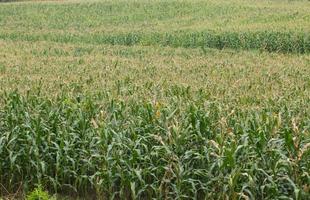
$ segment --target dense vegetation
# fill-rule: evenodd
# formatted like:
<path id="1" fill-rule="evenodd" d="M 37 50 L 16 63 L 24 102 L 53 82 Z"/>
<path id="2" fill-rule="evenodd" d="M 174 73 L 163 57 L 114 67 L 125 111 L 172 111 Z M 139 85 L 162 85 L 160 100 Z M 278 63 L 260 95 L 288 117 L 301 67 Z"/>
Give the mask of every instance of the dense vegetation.
<path id="1" fill-rule="evenodd" d="M 29 199 L 49 199 L 47 192 L 64 196 L 109 199 L 171 199 L 309 199 L 310 189 L 310 72 L 309 1 L 278 2 L 274 1 L 161 1 L 90 1 L 5 3 L 0 6 L 0 196 L 23 196 Z"/>
<path id="2" fill-rule="evenodd" d="M 78 3 L 60 3 L 56 4 L 48 3 L 28 3 L 3 5 L 0 9 L 0 24 L 2 28 L 0 34 L 1 39 L 36 41 L 52 41 L 64 43 L 118 44 L 123 45 L 132 45 L 136 44 L 149 45 L 157 45 L 179 47 L 209 47 L 221 49 L 227 47 L 237 49 L 259 49 L 271 51 L 290 52 L 298 52 L 302 53 L 310 51 L 309 23 L 310 19 L 308 2 L 297 2 L 281 3 L 274 1 L 253 2 L 249 1 L 210 1 L 156 1 L 152 2 L 140 1 L 136 2 L 128 1 L 115 1 L 93 2 L 89 1 Z"/>

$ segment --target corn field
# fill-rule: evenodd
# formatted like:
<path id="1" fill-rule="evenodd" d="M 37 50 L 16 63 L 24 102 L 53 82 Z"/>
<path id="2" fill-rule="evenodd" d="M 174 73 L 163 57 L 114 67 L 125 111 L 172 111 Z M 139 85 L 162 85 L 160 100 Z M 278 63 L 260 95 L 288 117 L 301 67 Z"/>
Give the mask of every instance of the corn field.
<path id="1" fill-rule="evenodd" d="M 308 1 L 252 1 L 238 0 L 230 1 L 137 1 L 80 0 L 76 1 L 19 2 L 0 4 L 0 199 L 37 199 L 65 199 L 288 199 L 305 200 L 310 198 L 310 15 L 310 5 Z"/>
<path id="2" fill-rule="evenodd" d="M 85 96 L 59 96 L 54 100 L 38 98 L 36 94 L 29 94 L 24 97 L 16 93 L 6 94 L 1 112 L 1 182 L 13 191 L 22 182 L 27 188 L 36 183 L 43 184 L 52 191 L 63 190 L 77 192 L 96 191 L 98 196 L 104 194 L 110 198 L 165 198 L 190 198 L 199 199 L 203 198 L 220 199 L 230 198 L 271 199 L 287 196 L 297 199 L 304 199 L 308 197 L 309 169 L 309 141 L 309 112 L 298 112 L 298 105 L 292 111 L 283 105 L 271 106 L 257 110 L 243 110 L 227 107 L 215 101 L 205 101 L 202 93 L 194 100 L 187 100 L 186 91 L 179 89 L 177 93 L 167 95 L 168 103 L 136 101 L 120 101 L 105 95 L 95 97 Z M 298 113 L 300 118 L 294 117 Z"/>

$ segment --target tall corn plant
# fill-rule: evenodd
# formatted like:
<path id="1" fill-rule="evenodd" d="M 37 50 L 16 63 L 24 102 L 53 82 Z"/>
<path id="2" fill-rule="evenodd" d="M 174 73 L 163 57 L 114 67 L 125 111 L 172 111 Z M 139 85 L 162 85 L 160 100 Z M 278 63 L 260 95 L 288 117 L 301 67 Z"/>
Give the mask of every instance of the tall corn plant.
<path id="1" fill-rule="evenodd" d="M 285 110 L 275 104 L 257 109 L 245 109 L 225 105 L 216 101 L 206 101 L 201 94 L 191 96 L 188 89 L 175 87 L 165 92 L 166 102 L 129 99 L 121 100 L 103 94 L 99 98 L 89 95 L 75 95 L 63 94 L 54 99 L 50 99 L 31 94 L 24 95 L 14 92 L 4 96 L 0 114 L 0 153 L 0 182 L 7 190 L 14 191 L 21 183 L 26 190 L 40 183 L 53 192 L 67 192 L 85 194 L 91 191 L 99 197 L 115 199 L 166 199 L 170 198 L 185 199 L 274 199 L 284 198 L 303 199 L 309 198 L 309 157 L 310 145 L 308 111 L 303 112 L 289 108 Z"/>

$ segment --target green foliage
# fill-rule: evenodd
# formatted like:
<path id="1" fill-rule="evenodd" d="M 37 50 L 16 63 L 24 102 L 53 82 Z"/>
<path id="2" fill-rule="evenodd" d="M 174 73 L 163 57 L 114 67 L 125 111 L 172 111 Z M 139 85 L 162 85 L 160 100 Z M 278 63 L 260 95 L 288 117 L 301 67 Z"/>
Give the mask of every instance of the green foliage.
<path id="1" fill-rule="evenodd" d="M 309 27 L 309 3 L 304 1 L 294 2 L 276 2 L 258 1 L 254 3 L 236 0 L 230 2 L 209 0 L 207 1 L 156 1 L 152 2 L 146 1 L 132 2 L 116 1 L 112 2 L 108 1 L 92 2 L 91 1 L 61 4 L 57 3 L 29 3 L 20 5 L 10 4 L 0 7 L 0 26 L 10 28 L 0 30 L 0 38 L 5 40 L 30 41 L 49 41 L 65 43 L 77 43 L 123 45 L 158 45 L 175 47 L 196 48 L 207 47 L 221 49 L 225 48 L 240 49 L 258 49 L 273 52 L 286 52 L 305 53 L 310 51 Z M 114 16 L 115 11 L 119 14 Z"/>
<path id="2" fill-rule="evenodd" d="M 0 112 L 1 130 L 1 183 L 14 191 L 14 183 L 22 181 L 29 186 L 38 183 L 43 183 L 55 191 L 67 190 L 84 194 L 90 191 L 100 196 L 104 195 L 110 198 L 189 198 L 197 199 L 206 198 L 216 199 L 237 198 L 275 199 L 285 197 L 304 199 L 308 197 L 307 189 L 309 181 L 309 108 L 303 113 L 297 110 L 288 110 L 280 104 L 256 110 L 245 110 L 231 107 L 223 109 L 223 105 L 216 102 L 204 102 L 201 94 L 187 98 L 188 93 L 181 88 L 174 88 L 174 94 L 167 92 L 168 103 L 164 105 L 159 102 L 154 103 L 141 101 L 121 101 L 104 94 L 95 97 L 62 95 L 53 100 L 40 97 L 30 93 L 25 97 L 15 92 L 5 95 L 4 102 Z M 298 111 L 299 121 L 294 121 Z"/>
<path id="3" fill-rule="evenodd" d="M 47 192 L 43 190 L 41 185 L 40 185 L 36 187 L 31 193 L 27 195 L 26 200 L 50 200 L 50 198 Z"/>
<path id="4" fill-rule="evenodd" d="M 53 194 L 68 195 L 74 198 L 80 195 L 90 199 L 297 199 L 310 199 L 310 79 L 309 56 L 310 48 L 309 3 L 305 1 L 253 1 L 233 0 L 135 1 L 104 1 L 82 1 L 7 3 L 0 6 L 0 193 L 13 194 L 17 191 L 25 192 L 35 188 L 26 198 L 30 200 L 50 198 L 40 185 Z"/>
<path id="5" fill-rule="evenodd" d="M 18 40 L 36 42 L 44 40 L 48 41 L 64 43 L 78 43 L 99 44 L 122 45 L 130 46 L 135 45 L 156 45 L 189 48 L 197 48 L 201 47 L 206 48 L 212 48 L 221 49 L 225 48 L 249 50 L 250 49 L 257 49 L 272 52 L 295 53 L 310 53 L 310 37 L 308 33 L 284 32 L 262 31 L 264 32 L 221 32 L 207 31 L 201 32 L 177 31 L 179 32 L 167 33 L 134 33 L 134 32 L 122 34 L 88 34 L 84 35 L 60 34 L 62 35 L 48 34 L 31 35 L 16 33 L 8 34 L 0 34 L 0 38 L 3 39 Z"/>

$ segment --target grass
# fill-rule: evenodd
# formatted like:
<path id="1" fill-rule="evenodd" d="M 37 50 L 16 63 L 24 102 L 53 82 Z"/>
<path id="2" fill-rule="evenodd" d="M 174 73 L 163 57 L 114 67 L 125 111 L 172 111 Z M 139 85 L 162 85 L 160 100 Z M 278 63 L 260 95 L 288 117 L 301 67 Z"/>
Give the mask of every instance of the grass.
<path id="1" fill-rule="evenodd" d="M 310 191 L 310 72 L 308 2 L 304 1 L 279 2 L 275 1 L 209 1 L 108 1 L 24 2 L 0 4 L 0 196 L 5 197 L 19 191 L 21 195 L 30 198 L 45 197 L 57 195 L 88 199 L 171 199 L 308 199 Z"/>

